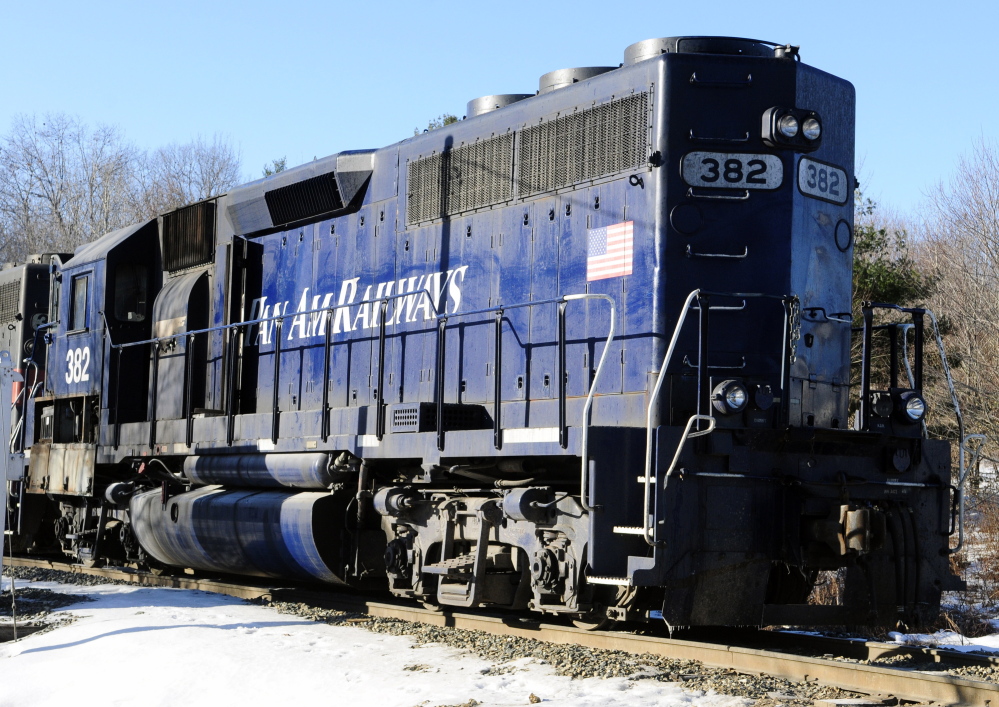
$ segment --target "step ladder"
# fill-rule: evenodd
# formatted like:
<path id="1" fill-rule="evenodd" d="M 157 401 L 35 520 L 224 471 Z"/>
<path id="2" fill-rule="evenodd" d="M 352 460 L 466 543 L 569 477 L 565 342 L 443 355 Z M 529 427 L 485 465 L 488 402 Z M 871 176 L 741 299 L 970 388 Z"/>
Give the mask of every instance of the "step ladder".
<path id="1" fill-rule="evenodd" d="M 480 601 L 485 577 L 486 563 L 488 552 L 488 536 L 493 524 L 481 507 L 475 514 L 479 521 L 479 532 L 475 544 L 469 553 L 454 554 L 455 536 L 458 525 L 456 512 L 448 510 L 444 530 L 444 541 L 442 547 L 441 558 L 438 562 L 425 565 L 422 569 L 422 573 L 439 576 L 436 600 L 441 604 L 468 608 L 476 606 Z"/>

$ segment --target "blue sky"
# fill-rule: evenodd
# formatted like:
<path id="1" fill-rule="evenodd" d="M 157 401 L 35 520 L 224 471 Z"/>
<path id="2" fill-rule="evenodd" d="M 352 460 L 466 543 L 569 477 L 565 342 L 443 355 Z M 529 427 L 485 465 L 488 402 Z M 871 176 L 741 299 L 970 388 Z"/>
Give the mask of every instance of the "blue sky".
<path id="1" fill-rule="evenodd" d="M 999 62 L 994 35 L 999 22 L 999 3 L 984 2 L 782 0 L 771 2 L 566 2 L 444 3 L 271 1 L 220 2 L 180 0 L 163 3 L 5 0 L 0 17 L 0 132 L 7 132 L 13 114 L 58 111 L 80 116 L 86 123 L 116 123 L 139 147 L 150 148 L 223 132 L 241 147 L 247 177 L 256 178 L 269 160 L 286 155 L 290 166 L 345 149 L 377 147 L 411 136 L 413 128 L 446 111 L 462 116 L 467 101 L 480 95 L 535 91 L 541 73 L 570 66 L 618 65 L 627 44 L 649 37 L 706 34 L 741 36 L 800 45 L 803 61 L 853 81 L 858 91 L 858 161 L 866 194 L 903 212 L 914 211 L 932 186 L 954 173 L 960 154 L 969 152 L 977 139 L 999 141 Z"/>

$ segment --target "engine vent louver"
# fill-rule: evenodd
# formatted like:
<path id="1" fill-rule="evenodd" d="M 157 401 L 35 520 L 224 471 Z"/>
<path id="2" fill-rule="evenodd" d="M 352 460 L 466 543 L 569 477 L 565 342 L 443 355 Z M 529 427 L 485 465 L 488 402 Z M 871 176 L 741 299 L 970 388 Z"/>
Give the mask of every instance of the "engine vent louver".
<path id="1" fill-rule="evenodd" d="M 282 227 L 295 223 L 358 209 L 363 202 L 367 186 L 375 170 L 376 152 L 372 150 L 357 150 L 342 152 L 301 165 L 233 189 L 227 194 L 225 211 L 228 222 L 236 234 L 247 235 Z M 389 151 L 383 158 L 381 171 L 396 169 L 396 152 Z"/>
<path id="2" fill-rule="evenodd" d="M 437 430 L 437 406 L 433 403 L 422 402 L 399 404 L 389 407 L 390 431 L 394 433 L 413 432 L 428 432 Z M 492 425 L 492 419 L 485 407 L 477 404 L 459 404 L 447 403 L 442 406 L 444 430 L 464 430 L 489 429 Z"/>
<path id="3" fill-rule="evenodd" d="M 408 179 L 407 223 L 412 224 L 427 221 L 509 201 L 512 195 L 513 132 L 495 137 L 481 140 L 415 160 L 409 164 Z"/>
<path id="4" fill-rule="evenodd" d="M 164 268 L 168 273 L 210 263 L 214 260 L 216 228 L 216 205 L 214 201 L 205 201 L 179 209 L 162 217 L 163 251 Z"/>
<path id="5" fill-rule="evenodd" d="M 524 128 L 518 136 L 517 197 L 525 198 L 630 169 L 646 167 L 650 152 L 649 91 L 612 101 L 602 105 L 554 117 L 542 123 Z M 412 160 L 408 166 L 407 225 L 412 225 L 511 201 L 513 197 L 513 164 L 514 134 L 509 133 Z"/>
<path id="6" fill-rule="evenodd" d="M 20 309 L 20 292 L 21 280 L 17 280 L 0 285 L 0 322 L 5 323 L 13 322 Z"/>
<path id="7" fill-rule="evenodd" d="M 557 117 L 522 130 L 518 176 L 519 196 L 524 197 L 552 190 L 626 169 L 646 166 L 649 153 L 649 96 L 647 92 L 620 99 L 589 109 Z"/>
<path id="8" fill-rule="evenodd" d="M 266 192 L 265 199 L 273 225 L 282 225 L 342 209 L 344 205 L 336 181 L 334 172 L 330 172 Z"/>

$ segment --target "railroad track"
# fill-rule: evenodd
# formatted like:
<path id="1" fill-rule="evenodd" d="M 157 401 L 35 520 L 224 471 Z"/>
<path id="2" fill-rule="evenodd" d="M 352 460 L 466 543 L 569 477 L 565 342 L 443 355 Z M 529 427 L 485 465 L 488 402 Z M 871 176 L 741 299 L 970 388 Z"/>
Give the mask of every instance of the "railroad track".
<path id="1" fill-rule="evenodd" d="M 672 659 L 700 661 L 706 665 L 751 674 L 765 674 L 797 682 L 824 685 L 871 696 L 873 703 L 891 703 L 891 699 L 908 702 L 975 707 L 999 706 L 999 684 L 903 668 L 868 665 L 849 661 L 870 661 L 890 657 L 913 658 L 923 669 L 934 665 L 999 667 L 999 657 L 964 653 L 949 650 L 768 631 L 725 631 L 724 642 L 695 640 L 609 631 L 591 631 L 501 614 L 482 614 L 420 608 L 410 603 L 376 600 L 336 591 L 324 592 L 294 587 L 259 584 L 249 581 L 229 582 L 183 575 L 158 575 L 126 569 L 86 567 L 47 560 L 17 557 L 3 560 L 5 564 L 92 575 L 148 586 L 194 589 L 242 598 L 302 603 L 322 607 L 451 628 L 483 631 L 488 633 L 639 654 L 650 654 Z"/>

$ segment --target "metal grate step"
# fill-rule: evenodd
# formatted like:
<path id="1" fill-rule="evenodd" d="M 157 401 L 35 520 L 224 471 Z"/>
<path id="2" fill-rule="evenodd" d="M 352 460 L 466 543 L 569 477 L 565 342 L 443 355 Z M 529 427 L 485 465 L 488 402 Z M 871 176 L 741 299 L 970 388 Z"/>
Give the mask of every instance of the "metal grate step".
<path id="1" fill-rule="evenodd" d="M 467 553 L 439 562 L 423 566 L 423 573 L 432 574 L 453 576 L 457 575 L 459 576 L 467 574 L 462 570 L 469 570 L 474 566 L 475 560 L 475 553 Z"/>
<path id="2" fill-rule="evenodd" d="M 593 584 L 619 586 L 630 586 L 630 580 L 625 577 L 592 576 L 591 576 L 586 577 L 588 583 Z"/>
<path id="3" fill-rule="evenodd" d="M 614 526 L 612 531 L 616 534 L 631 535 L 644 535 L 644 529 L 640 526 Z"/>

